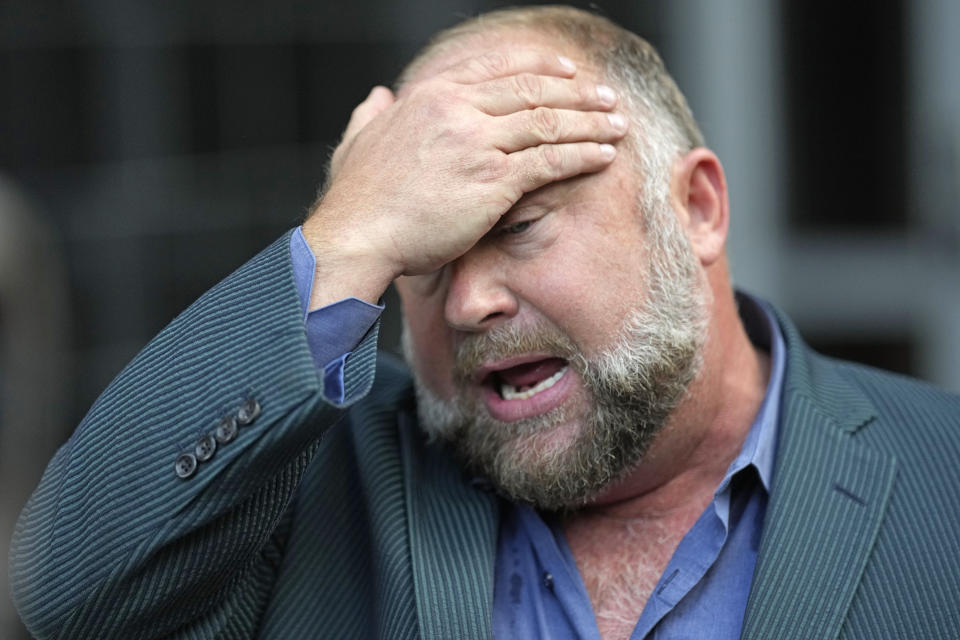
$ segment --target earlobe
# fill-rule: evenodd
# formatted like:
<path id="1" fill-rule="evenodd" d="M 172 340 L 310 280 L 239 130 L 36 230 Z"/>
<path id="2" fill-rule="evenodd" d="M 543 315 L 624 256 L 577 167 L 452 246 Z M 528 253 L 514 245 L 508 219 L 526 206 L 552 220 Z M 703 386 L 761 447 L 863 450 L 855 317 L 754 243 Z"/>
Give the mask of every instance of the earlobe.
<path id="1" fill-rule="evenodd" d="M 722 258 L 729 225 L 729 203 L 724 172 L 718 157 L 708 149 L 699 147 L 690 151 L 674 163 L 672 175 L 671 194 L 674 207 L 687 234 L 694 252 L 705 267 Z"/>

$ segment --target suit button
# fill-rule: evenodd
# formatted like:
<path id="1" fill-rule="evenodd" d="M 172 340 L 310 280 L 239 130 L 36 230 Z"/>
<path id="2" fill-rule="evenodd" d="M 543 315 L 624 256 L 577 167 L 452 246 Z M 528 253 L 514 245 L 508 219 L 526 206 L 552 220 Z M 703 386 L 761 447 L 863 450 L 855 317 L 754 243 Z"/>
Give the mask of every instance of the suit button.
<path id="1" fill-rule="evenodd" d="M 249 425 L 251 423 L 260 415 L 260 406 L 256 399 L 251 397 L 244 402 L 238 410 L 236 418 L 238 423 L 243 426 Z"/>
<path id="2" fill-rule="evenodd" d="M 192 453 L 183 453 L 177 459 L 175 465 L 175 471 L 177 476 L 182 479 L 187 479 L 193 475 L 197 466 L 197 459 Z"/>
<path id="3" fill-rule="evenodd" d="M 212 458 L 216 450 L 217 442 L 213 436 L 208 434 L 200 438 L 200 440 L 196 443 L 194 453 L 198 462 L 206 462 Z"/>
<path id="4" fill-rule="evenodd" d="M 238 432 L 237 421 L 233 416 L 228 416 L 223 418 L 216 428 L 214 434 L 217 441 L 221 444 L 226 444 L 232 441 L 236 438 Z"/>

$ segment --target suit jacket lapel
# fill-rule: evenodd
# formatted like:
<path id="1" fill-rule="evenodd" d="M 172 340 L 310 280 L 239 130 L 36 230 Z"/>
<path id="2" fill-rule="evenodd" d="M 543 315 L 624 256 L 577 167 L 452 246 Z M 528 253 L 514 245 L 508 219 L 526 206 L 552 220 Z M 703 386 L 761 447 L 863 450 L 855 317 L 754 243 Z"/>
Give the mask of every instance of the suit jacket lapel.
<path id="1" fill-rule="evenodd" d="M 413 415 L 408 413 L 401 416 L 401 436 L 403 440 L 406 494 L 409 511 L 410 543 L 418 617 L 422 638 L 488 638 L 492 636 L 493 577 L 499 517 L 499 505 L 496 497 L 471 486 L 455 462 L 435 445 L 424 445 Z"/>
<path id="2" fill-rule="evenodd" d="M 895 479 L 895 459 L 859 444 L 854 434 L 874 419 L 875 413 L 867 398 L 841 376 L 836 366 L 810 352 L 788 320 L 780 318 L 789 350 L 774 480 L 742 633 L 742 638 L 837 638 L 878 533 Z"/>

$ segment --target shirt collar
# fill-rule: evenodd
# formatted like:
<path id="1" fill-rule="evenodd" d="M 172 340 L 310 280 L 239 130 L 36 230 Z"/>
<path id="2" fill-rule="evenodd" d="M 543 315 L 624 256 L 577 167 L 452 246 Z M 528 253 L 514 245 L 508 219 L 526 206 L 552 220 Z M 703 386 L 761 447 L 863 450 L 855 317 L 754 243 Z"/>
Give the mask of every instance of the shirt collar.
<path id="1" fill-rule="evenodd" d="M 741 319 L 752 344 L 768 352 L 771 360 L 770 375 L 763 401 L 739 453 L 730 466 L 716 493 L 721 493 L 726 489 L 734 475 L 751 465 L 755 468 L 765 491 L 770 492 L 773 472 L 781 403 L 782 389 L 786 366 L 786 346 L 781 330 L 771 309 L 765 302 L 738 292 L 737 297 Z"/>

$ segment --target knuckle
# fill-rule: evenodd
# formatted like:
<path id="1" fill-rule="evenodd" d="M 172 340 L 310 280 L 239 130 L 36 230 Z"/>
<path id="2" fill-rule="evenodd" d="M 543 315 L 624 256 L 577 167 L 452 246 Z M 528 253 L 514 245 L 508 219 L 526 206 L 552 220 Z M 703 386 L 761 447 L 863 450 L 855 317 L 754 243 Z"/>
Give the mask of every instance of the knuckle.
<path id="1" fill-rule="evenodd" d="M 444 129 L 441 135 L 441 139 L 445 140 L 452 145 L 461 148 L 474 149 L 484 146 L 485 140 L 483 127 L 469 122 L 461 121 L 452 124 Z"/>
<path id="2" fill-rule="evenodd" d="M 561 149 L 555 146 L 549 145 L 539 147 L 539 148 L 544 165 L 549 173 L 554 176 L 558 176 L 562 174 L 564 169 L 565 161 L 564 155 Z"/>
<path id="3" fill-rule="evenodd" d="M 543 89 L 541 82 L 537 77 L 530 73 L 521 73 L 514 77 L 515 92 L 520 99 L 525 108 L 533 108 L 540 104 L 542 99 Z"/>
<path id="4" fill-rule="evenodd" d="M 574 81 L 574 92 L 578 104 L 586 104 L 592 102 L 594 92 L 589 86 L 582 81 Z"/>
<path id="5" fill-rule="evenodd" d="M 494 76 L 502 75 L 509 67 L 509 60 L 508 56 L 500 52 L 493 51 L 487 52 L 476 58 L 476 62 L 480 70 Z"/>
<path id="6" fill-rule="evenodd" d="M 427 103 L 420 108 L 418 115 L 422 121 L 436 123 L 442 123 L 447 121 L 450 108 L 439 100 L 435 102 Z"/>
<path id="7" fill-rule="evenodd" d="M 557 112 L 551 109 L 542 107 L 538 107 L 532 111 L 533 127 L 540 135 L 543 140 L 547 142 L 555 142 L 560 138 L 561 132 L 561 123 L 560 118 Z"/>
<path id="8" fill-rule="evenodd" d="M 492 183 L 499 182 L 506 178 L 509 172 L 509 162 L 506 156 L 502 154 L 492 154 L 485 157 L 476 164 L 475 169 L 478 180 L 483 183 Z"/>
<path id="9" fill-rule="evenodd" d="M 456 97 L 445 91 L 437 91 L 433 93 L 424 93 L 418 103 L 418 107 L 423 115 L 429 120 L 436 121 L 446 121 L 451 118 L 456 110 L 458 102 Z"/>

